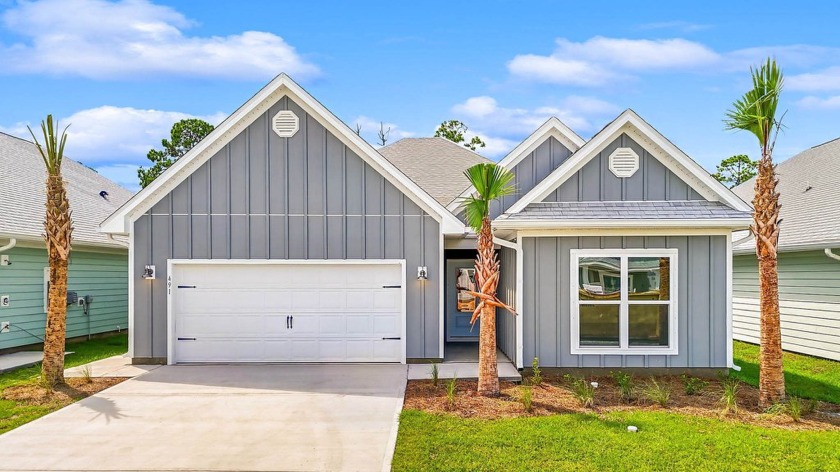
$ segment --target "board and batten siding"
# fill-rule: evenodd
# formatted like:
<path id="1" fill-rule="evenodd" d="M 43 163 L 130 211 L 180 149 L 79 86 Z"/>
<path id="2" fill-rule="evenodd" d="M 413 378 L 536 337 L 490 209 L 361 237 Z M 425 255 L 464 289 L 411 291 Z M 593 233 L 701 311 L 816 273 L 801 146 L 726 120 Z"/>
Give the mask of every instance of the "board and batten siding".
<path id="1" fill-rule="evenodd" d="M 94 297 L 87 316 L 83 313 L 83 308 L 76 305 L 67 307 L 67 338 L 128 329 L 128 252 L 92 252 L 73 250 L 70 256 L 68 275 L 68 290 L 77 292 L 80 298 L 88 294 Z M 11 266 L 0 266 L 0 294 L 10 296 L 11 306 L 0 309 L 0 321 L 10 321 L 9 333 L 0 333 L 0 350 L 41 343 L 44 335 L 46 321 L 45 306 L 45 268 L 49 266 L 45 248 L 16 247 L 2 254 L 10 256 Z"/>
<path id="2" fill-rule="evenodd" d="M 291 99 L 283 97 L 134 223 L 135 304 L 134 309 L 134 358 L 160 361 L 167 356 L 167 318 L 166 269 L 168 259 L 405 259 L 407 274 L 407 358 L 439 358 L 441 247 L 439 223 L 378 173 Z M 270 120 L 278 111 L 289 109 L 299 117 L 300 129 L 292 138 L 279 138 L 270 128 Z M 158 273 L 155 281 L 146 281 L 139 277 L 146 264 L 155 264 Z M 418 266 L 428 266 L 429 280 L 418 281 L 415 274 Z"/>
<path id="3" fill-rule="evenodd" d="M 542 201 L 549 202 L 597 201 L 656 201 L 679 200 L 704 200 L 702 196 L 666 167 L 662 163 L 626 134 L 622 134 Z M 639 157 L 639 168 L 630 178 L 618 178 L 609 169 L 609 155 L 619 147 L 628 147 L 634 150 Z"/>
<path id="4" fill-rule="evenodd" d="M 637 367 L 686 368 L 727 368 L 726 283 L 726 236 L 677 236 L 601 237 L 587 236 L 583 237 L 523 237 L 524 305 L 521 309 L 523 318 L 523 362 L 528 365 L 534 357 L 539 357 L 540 364 L 547 367 L 582 368 L 633 368 Z M 640 248 L 673 248 L 678 250 L 678 355 L 571 355 L 570 321 L 571 295 L 569 291 L 571 272 L 571 249 L 589 249 Z"/>
<path id="5" fill-rule="evenodd" d="M 779 252 L 778 262 L 779 296 L 783 349 L 791 351 L 840 361 L 840 262 L 830 259 L 821 251 Z M 739 255 L 734 257 L 733 272 L 733 334 L 735 339 L 758 344 L 760 339 L 758 264 L 755 255 Z"/>
<path id="6" fill-rule="evenodd" d="M 496 218 L 543 180 L 554 170 L 567 160 L 571 154 L 570 150 L 554 137 L 549 137 L 533 151 L 526 156 L 511 169 L 514 175 L 515 193 L 505 196 L 491 203 L 490 214 L 491 218 Z"/>
<path id="7" fill-rule="evenodd" d="M 501 247 L 499 251 L 500 271 L 500 276 L 497 293 L 500 300 L 517 310 L 516 303 L 516 250 L 506 247 Z M 504 309 L 499 309 L 496 316 L 497 330 L 497 346 L 511 361 L 516 362 L 516 316 Z"/>

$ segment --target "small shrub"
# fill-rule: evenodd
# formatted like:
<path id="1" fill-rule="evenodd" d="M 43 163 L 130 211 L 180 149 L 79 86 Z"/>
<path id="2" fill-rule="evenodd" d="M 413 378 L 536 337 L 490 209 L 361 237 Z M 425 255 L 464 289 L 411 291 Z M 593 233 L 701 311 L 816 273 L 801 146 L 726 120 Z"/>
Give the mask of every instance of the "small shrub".
<path id="1" fill-rule="evenodd" d="M 457 378 L 453 374 L 453 377 L 447 381 L 446 388 L 447 402 L 447 406 L 449 410 L 453 410 L 455 407 L 455 403 L 457 392 L 456 388 L 457 386 Z"/>
<path id="2" fill-rule="evenodd" d="M 432 382 L 434 387 L 437 387 L 439 383 L 439 367 L 437 363 L 433 363 L 431 368 L 431 372 Z"/>
<path id="3" fill-rule="evenodd" d="M 667 407 L 670 400 L 671 391 L 668 385 L 659 383 L 655 378 L 650 378 L 643 388 L 643 395 L 650 401 L 657 404 L 662 407 Z"/>
<path id="4" fill-rule="evenodd" d="M 727 377 L 722 380 L 723 393 L 720 402 L 724 414 L 731 412 L 737 413 L 738 409 L 737 400 L 737 393 L 739 389 L 739 382 L 736 378 Z"/>
<path id="5" fill-rule="evenodd" d="M 539 366 L 539 357 L 534 357 L 532 364 L 532 371 L 531 384 L 536 386 L 540 386 L 543 380 L 541 373 L 541 369 Z"/>
<path id="6" fill-rule="evenodd" d="M 91 366 L 89 364 L 82 366 L 81 371 L 81 372 L 84 383 L 89 384 L 93 382 L 92 370 Z"/>
<path id="7" fill-rule="evenodd" d="M 811 414 L 815 412 L 819 404 L 818 400 L 810 399 L 802 399 L 803 403 L 802 414 L 807 415 Z"/>
<path id="8" fill-rule="evenodd" d="M 787 414 L 792 418 L 794 422 L 799 422 L 803 413 L 804 406 L 804 402 L 798 397 L 794 396 L 790 396 L 787 401 L 786 410 Z"/>
<path id="9" fill-rule="evenodd" d="M 611 375 L 618 387 L 620 399 L 623 401 L 630 402 L 635 398 L 634 393 L 633 377 L 629 374 L 619 371 L 617 372 L 611 372 Z"/>
<path id="10" fill-rule="evenodd" d="M 566 374 L 565 379 L 569 382 L 573 394 L 580 402 L 583 407 L 592 407 L 594 404 L 594 399 L 595 387 L 583 378 L 576 377 Z"/>
<path id="11" fill-rule="evenodd" d="M 787 406 L 783 403 L 775 403 L 764 411 L 764 414 L 768 416 L 774 417 L 778 416 L 787 412 Z"/>
<path id="12" fill-rule="evenodd" d="M 532 387 L 529 385 L 522 385 L 520 388 L 522 392 L 521 397 L 521 401 L 525 411 L 530 413 L 532 410 Z"/>
<path id="13" fill-rule="evenodd" d="M 696 395 L 702 392 L 708 385 L 708 381 L 700 378 L 688 376 L 687 374 L 683 374 L 682 378 L 685 395 Z"/>

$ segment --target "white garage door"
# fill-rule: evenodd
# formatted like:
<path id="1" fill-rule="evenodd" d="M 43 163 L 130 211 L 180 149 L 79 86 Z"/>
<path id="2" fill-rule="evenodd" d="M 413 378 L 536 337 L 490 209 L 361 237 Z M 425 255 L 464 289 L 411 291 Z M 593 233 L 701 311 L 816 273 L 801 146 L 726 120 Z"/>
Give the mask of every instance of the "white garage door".
<path id="1" fill-rule="evenodd" d="M 401 264 L 390 261 L 377 263 L 342 262 L 338 263 L 173 263 L 170 296 L 171 323 L 170 360 L 176 363 L 221 362 L 401 362 L 403 358 L 403 269 Z"/>

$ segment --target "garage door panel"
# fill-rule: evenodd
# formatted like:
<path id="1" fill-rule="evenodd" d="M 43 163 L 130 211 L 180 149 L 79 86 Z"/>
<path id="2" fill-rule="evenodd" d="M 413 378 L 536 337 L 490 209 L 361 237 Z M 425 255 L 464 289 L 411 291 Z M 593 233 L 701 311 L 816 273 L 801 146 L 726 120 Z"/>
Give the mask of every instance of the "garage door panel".
<path id="1" fill-rule="evenodd" d="M 177 265 L 173 268 L 174 285 L 196 286 L 173 290 L 172 317 L 174 324 L 175 362 L 399 362 L 402 358 L 402 291 L 399 286 L 403 277 L 401 265 L 392 264 L 348 264 L 261 265 L 215 264 Z"/>

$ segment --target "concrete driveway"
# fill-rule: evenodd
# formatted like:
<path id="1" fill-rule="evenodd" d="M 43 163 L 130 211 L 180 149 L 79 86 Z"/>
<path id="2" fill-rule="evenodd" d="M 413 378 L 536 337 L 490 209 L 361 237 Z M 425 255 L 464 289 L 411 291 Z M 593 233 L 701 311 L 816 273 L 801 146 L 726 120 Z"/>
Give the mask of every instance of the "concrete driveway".
<path id="1" fill-rule="evenodd" d="M 219 365 L 215 366 L 166 366 L 130 380 L 0 436 L 0 450 L 4 451 L 0 470 L 43 470 L 47 471 L 92 470 L 223 470 L 227 471 L 310 470 L 346 470 L 377 471 L 389 469 L 406 381 L 406 366 L 395 365 Z"/>

